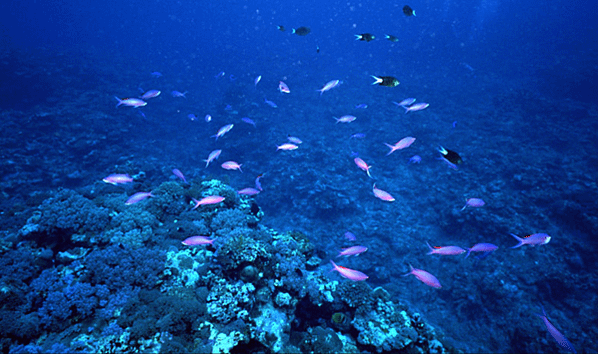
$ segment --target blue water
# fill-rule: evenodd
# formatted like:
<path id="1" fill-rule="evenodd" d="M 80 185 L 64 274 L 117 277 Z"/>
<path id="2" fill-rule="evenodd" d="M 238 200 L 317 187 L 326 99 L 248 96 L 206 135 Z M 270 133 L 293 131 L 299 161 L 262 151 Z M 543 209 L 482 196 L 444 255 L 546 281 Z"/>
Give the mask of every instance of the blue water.
<path id="1" fill-rule="evenodd" d="M 243 327 L 246 340 L 232 351 L 348 350 L 336 346 L 309 347 L 304 339 L 332 328 L 338 336 L 345 335 L 363 352 L 392 352 L 398 349 L 359 343 L 360 325 L 360 309 L 342 303 L 342 292 L 334 302 L 316 301 L 317 286 L 306 274 L 312 272 L 328 282 L 353 283 L 328 270 L 341 248 L 360 244 L 369 250 L 357 257 L 335 259 L 338 264 L 368 274 L 364 294 L 383 286 L 392 301 L 411 313 L 419 313 L 446 349 L 467 352 L 564 352 L 538 317 L 543 304 L 552 324 L 581 352 L 597 352 L 595 313 L 598 289 L 596 281 L 598 141 L 598 2 L 471 1 L 409 2 L 417 16 L 405 16 L 401 8 L 408 3 L 319 1 L 315 2 L 105 2 L 90 4 L 65 0 L 61 2 L 13 2 L 0 4 L 0 65 L 2 265 L 2 352 L 93 352 L 109 348 L 99 338 L 117 338 L 122 333 L 146 340 L 161 333 L 164 351 L 212 351 L 215 341 L 197 326 L 208 320 L 223 334 Z M 144 280 L 162 274 L 167 251 L 183 251 L 180 241 L 196 232 L 222 239 L 214 243 L 215 260 L 207 261 L 197 273 L 207 278 L 207 269 L 231 286 L 252 282 L 239 276 L 241 268 L 251 263 L 266 276 L 254 286 L 292 295 L 298 303 L 276 307 L 279 318 L 295 318 L 277 343 L 256 336 L 257 321 L 266 306 L 253 298 L 240 307 L 248 311 L 241 324 L 195 311 L 217 293 L 215 277 L 184 288 L 167 278 L 160 284 L 134 281 L 141 273 Z M 252 198 L 260 208 L 261 243 L 274 245 L 270 257 L 228 268 L 220 257 L 233 234 L 245 232 L 230 215 L 207 208 L 191 214 L 191 198 L 202 198 L 202 181 L 218 179 L 235 190 L 253 186 L 259 174 L 264 191 Z M 307 266 L 267 237 L 290 231 L 304 234 L 313 246 L 310 256 L 317 265 Z M 435 246 L 455 245 L 466 248 L 480 242 L 494 243 L 500 249 L 489 255 L 429 256 L 426 241 Z M 140 313 L 188 307 L 194 320 L 147 319 L 161 324 L 140 330 Z M 151 88 L 162 92 L 141 108 L 118 106 L 114 97 L 137 97 Z M 510 249 L 518 243 L 510 234 L 549 233 L 549 244 Z M 443 288 L 431 288 L 407 274 L 410 265 L 436 275 Z M 139 272 L 127 277 L 90 275 L 99 263 L 113 269 L 135 268 Z M 136 178 L 131 186 L 111 186 L 100 181 L 111 173 L 128 173 Z M 127 197 L 138 191 L 156 191 L 157 196 L 133 206 L 129 215 L 123 205 Z M 410 114 L 393 103 L 412 96 L 430 107 Z M 439 145 L 456 152 L 464 159 L 454 170 L 440 159 Z M 303 276 L 273 273 L 271 260 L 281 256 L 281 267 L 304 269 Z M 412 146 L 386 156 L 389 145 L 409 136 L 417 138 Z M 304 141 L 295 151 L 276 151 L 289 134 Z M 373 76 L 393 76 L 401 82 L 397 87 L 372 86 Z M 373 184 L 395 197 L 392 203 L 375 198 L 372 191 Z M 332 313 L 343 312 L 351 319 L 345 327 L 330 322 Z M 223 170 L 219 165 L 229 159 L 240 163 L 243 172 Z M 461 209 L 468 198 L 483 198 L 484 207 Z M 195 293 L 200 304 L 177 303 L 186 291 Z M 205 169 L 205 158 L 215 149 L 222 149 L 221 157 Z M 353 162 L 357 156 L 371 165 L 371 178 Z M 317 90 L 333 79 L 343 83 L 321 95 Z M 76 250 L 86 254 L 74 262 L 59 254 Z M 216 140 L 212 137 L 225 124 L 235 124 L 232 130 Z M 182 171 L 191 185 L 186 185 L 172 174 L 174 167 Z M 335 123 L 334 116 L 355 115 L 352 123 Z M 355 41 L 355 34 L 373 33 L 372 42 Z M 302 25 L 312 29 L 305 37 L 291 32 Z M 237 199 L 226 208 L 248 213 Z M 163 183 L 177 183 L 183 192 L 177 194 Z M 278 91 L 280 80 L 290 87 L 289 95 Z M 287 285 L 276 289 L 273 278 L 283 279 Z M 358 241 L 347 241 L 345 231 L 354 232 Z M 418 164 L 408 162 L 416 154 L 422 158 Z M 397 43 L 385 39 L 384 34 L 397 36 Z M 255 127 L 242 121 L 243 116 L 254 120 Z M 288 285 L 294 281 L 304 285 L 304 290 Z M 186 92 L 185 97 L 172 97 L 174 91 Z M 39 224 L 37 232 L 22 231 Z"/>

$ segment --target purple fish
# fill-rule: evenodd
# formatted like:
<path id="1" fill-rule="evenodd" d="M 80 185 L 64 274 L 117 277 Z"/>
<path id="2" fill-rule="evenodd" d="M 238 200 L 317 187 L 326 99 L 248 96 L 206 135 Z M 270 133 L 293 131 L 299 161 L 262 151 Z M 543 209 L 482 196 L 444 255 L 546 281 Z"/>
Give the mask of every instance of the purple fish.
<path id="1" fill-rule="evenodd" d="M 275 108 L 279 107 L 273 102 L 266 99 L 264 99 L 264 102 L 270 106 L 274 108 Z"/>
<path id="2" fill-rule="evenodd" d="M 444 255 L 459 255 L 465 252 L 466 251 L 462 248 L 457 246 L 454 246 L 432 247 L 428 242 L 426 242 L 427 246 L 428 246 L 430 251 L 426 254 L 429 255 L 433 254 Z"/>
<path id="3" fill-rule="evenodd" d="M 172 170 L 173 174 L 177 177 L 181 179 L 184 183 L 188 184 L 185 177 L 181 171 L 180 170 L 175 168 L 175 169 Z"/>
<path id="4" fill-rule="evenodd" d="M 252 196 L 260 193 L 260 190 L 248 187 L 238 191 L 236 192 L 240 195 L 243 195 Z"/>
<path id="5" fill-rule="evenodd" d="M 127 205 L 129 205 L 137 203 L 149 197 L 153 197 L 154 195 L 150 192 L 137 192 L 128 198 L 125 203 Z"/>
<path id="6" fill-rule="evenodd" d="M 254 126 L 255 128 L 256 126 L 256 122 L 251 119 L 247 117 L 244 117 L 240 119 L 242 120 L 242 121 L 248 124 L 250 124 Z"/>
<path id="7" fill-rule="evenodd" d="M 133 182 L 133 178 L 132 178 L 127 174 L 111 174 L 103 179 L 103 182 L 115 185 L 119 184 L 123 184 Z"/>
<path id="8" fill-rule="evenodd" d="M 161 91 L 157 90 L 150 90 L 146 92 L 141 96 L 141 99 L 145 99 L 154 98 L 160 95 L 161 93 Z"/>
<path id="9" fill-rule="evenodd" d="M 409 264 L 410 269 L 409 273 L 403 275 L 403 276 L 414 275 L 417 279 L 421 281 L 427 285 L 438 289 L 441 288 L 441 285 L 437 278 L 433 275 L 426 271 L 419 269 L 414 268 L 410 265 Z"/>
<path id="10" fill-rule="evenodd" d="M 537 245 L 544 245 L 550 242 L 551 238 L 552 237 L 544 233 L 537 233 L 526 236 L 522 238 L 516 235 L 511 233 L 511 237 L 512 236 L 518 240 L 519 242 L 520 243 L 515 246 L 511 247 L 512 248 L 516 248 L 520 247 L 524 245 L 536 246 Z"/>
<path id="11" fill-rule="evenodd" d="M 368 248 L 364 246 L 351 246 L 353 247 L 343 248 L 342 251 L 338 254 L 337 258 L 341 256 L 345 256 L 358 255 L 368 250 Z"/>
<path id="12" fill-rule="evenodd" d="M 213 244 L 214 240 L 206 236 L 192 236 L 182 241 L 182 244 L 188 246 Z"/>
<path id="13" fill-rule="evenodd" d="M 566 350 L 570 352 L 576 353 L 576 351 L 572 344 L 568 340 L 549 320 L 543 306 L 542 307 L 543 314 L 541 315 L 537 314 L 535 315 L 542 319 L 548 331 L 551 335 L 557 342 L 559 346 Z"/>
<path id="14" fill-rule="evenodd" d="M 331 259 L 331 264 L 333 265 L 333 269 L 330 271 L 338 271 L 340 275 L 348 279 L 355 281 L 363 281 L 365 280 L 369 277 L 363 273 L 359 271 L 341 266 L 336 265 Z"/>
<path id="15" fill-rule="evenodd" d="M 419 103 L 408 107 L 404 106 L 403 106 L 405 109 L 405 113 L 420 111 L 425 109 L 430 105 L 427 103 Z"/>
<path id="16" fill-rule="evenodd" d="M 255 180 L 255 185 L 257 190 L 262 191 L 263 191 L 263 189 L 261 185 L 260 180 L 263 176 L 265 174 L 261 174 L 257 176 Z"/>
<path id="17" fill-rule="evenodd" d="M 146 106 L 147 102 L 137 98 L 127 98 L 121 99 L 115 96 L 115 98 L 118 102 L 119 103 L 115 106 L 118 107 L 121 105 L 132 107 L 136 108 Z"/>
<path id="18" fill-rule="evenodd" d="M 486 204 L 485 203 L 482 199 L 478 198 L 468 198 L 466 201 L 466 203 L 461 210 L 462 211 L 466 209 L 468 207 L 473 207 L 475 208 L 482 207 Z"/>
<path id="19" fill-rule="evenodd" d="M 472 252 L 482 252 L 489 253 L 495 251 L 499 247 L 495 245 L 490 243 L 478 243 L 468 249 L 467 255 L 464 257 L 467 258 L 470 254 Z"/>
<path id="20" fill-rule="evenodd" d="M 393 101 L 392 103 L 393 103 L 398 106 L 403 107 L 408 106 L 414 103 L 417 100 L 414 98 L 407 98 L 398 103 Z"/>
<path id="21" fill-rule="evenodd" d="M 415 163 L 419 164 L 421 162 L 422 158 L 418 155 L 416 155 L 412 156 L 409 160 L 409 163 L 415 164 Z"/>
<path id="22" fill-rule="evenodd" d="M 171 92 L 172 97 L 179 97 L 186 98 L 186 95 L 188 91 L 182 92 L 180 92 L 175 90 Z"/>
<path id="23" fill-rule="evenodd" d="M 356 237 L 352 232 L 348 231 L 346 232 L 345 232 L 344 236 L 347 240 L 351 241 L 355 241 L 356 239 Z"/>

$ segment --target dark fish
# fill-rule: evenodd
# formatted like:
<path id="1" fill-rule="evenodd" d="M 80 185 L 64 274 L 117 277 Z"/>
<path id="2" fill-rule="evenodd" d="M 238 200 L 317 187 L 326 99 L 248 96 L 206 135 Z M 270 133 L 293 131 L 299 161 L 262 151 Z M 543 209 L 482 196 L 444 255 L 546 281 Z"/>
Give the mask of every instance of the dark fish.
<path id="1" fill-rule="evenodd" d="M 392 42 L 398 42 L 399 40 L 398 38 L 392 35 L 385 35 L 385 38 Z"/>
<path id="2" fill-rule="evenodd" d="M 300 36 L 304 36 L 310 33 L 311 31 L 312 30 L 308 27 L 305 27 L 303 26 L 296 29 L 292 29 L 292 33 Z"/>
<path id="3" fill-rule="evenodd" d="M 375 80 L 372 84 L 372 85 L 376 85 L 377 84 L 381 86 L 392 87 L 399 85 L 399 81 L 395 78 L 391 76 L 385 76 L 377 77 L 372 75 L 372 76 Z"/>
<path id="4" fill-rule="evenodd" d="M 320 47 L 318 46 L 316 46 L 316 50 L 318 54 L 320 51 Z"/>
<path id="5" fill-rule="evenodd" d="M 369 33 L 363 33 L 365 34 L 354 35 L 356 36 L 356 40 L 364 41 L 368 42 L 374 40 L 375 38 L 375 36 Z"/>
<path id="6" fill-rule="evenodd" d="M 276 27 L 278 28 L 277 29 L 283 32 L 285 31 L 285 27 L 281 25 Z"/>
<path id="7" fill-rule="evenodd" d="M 416 16 L 415 12 L 410 6 L 406 5 L 402 8 L 403 12 L 406 16 Z"/>
<path id="8" fill-rule="evenodd" d="M 462 163 L 463 163 L 463 161 L 459 154 L 451 150 L 446 149 L 442 147 L 441 146 L 438 150 L 441 154 L 443 159 L 454 165 L 458 165 Z"/>

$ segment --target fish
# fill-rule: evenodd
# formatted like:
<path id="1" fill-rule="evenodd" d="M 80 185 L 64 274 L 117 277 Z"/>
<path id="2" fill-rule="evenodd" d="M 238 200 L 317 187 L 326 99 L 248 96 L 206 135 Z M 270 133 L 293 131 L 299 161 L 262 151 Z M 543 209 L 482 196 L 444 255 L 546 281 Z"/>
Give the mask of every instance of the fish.
<path id="1" fill-rule="evenodd" d="M 375 81 L 370 85 L 378 85 L 388 87 L 395 87 L 400 84 L 398 80 L 395 78 L 391 76 L 383 76 L 379 77 L 371 75 L 371 77 L 375 79 Z"/>
<path id="2" fill-rule="evenodd" d="M 217 204 L 225 200 L 225 197 L 220 196 L 216 195 L 212 195 L 203 198 L 199 200 L 192 198 L 192 199 L 195 203 L 194 207 L 191 209 L 193 210 L 197 208 L 202 205 L 210 205 Z"/>
<path id="3" fill-rule="evenodd" d="M 331 264 L 333 265 L 333 269 L 330 271 L 335 271 L 339 272 L 340 275 L 348 279 L 355 281 L 363 281 L 369 278 L 368 276 L 363 273 L 359 271 L 336 265 L 331 259 Z"/>
<path id="4" fill-rule="evenodd" d="M 429 103 L 417 103 L 419 104 L 415 104 L 408 107 L 407 106 L 403 106 L 403 107 L 405 110 L 405 114 L 409 113 L 410 112 L 420 111 L 426 109 L 428 106 L 429 108 Z"/>
<path id="5" fill-rule="evenodd" d="M 296 29 L 293 28 L 292 31 L 293 34 L 296 34 L 300 36 L 305 36 L 311 32 L 311 29 L 308 27 L 303 26 Z"/>
<path id="6" fill-rule="evenodd" d="M 357 40 L 369 42 L 375 39 L 375 36 L 369 33 L 362 33 L 364 34 L 359 34 L 355 35 L 356 39 Z"/>
<path id="7" fill-rule="evenodd" d="M 343 248 L 342 251 L 338 254 L 337 258 L 341 256 L 345 256 L 358 255 L 367 251 L 368 249 L 367 247 L 361 246 L 351 246 L 353 247 Z"/>
<path id="8" fill-rule="evenodd" d="M 346 231 L 344 234 L 344 236 L 347 240 L 351 241 L 355 241 L 356 240 L 356 236 L 351 232 L 350 231 Z"/>
<path id="9" fill-rule="evenodd" d="M 263 191 L 263 188 L 262 188 L 260 180 L 263 176 L 263 174 L 261 174 L 257 176 L 255 180 L 255 185 L 257 190 L 262 191 Z"/>
<path id="10" fill-rule="evenodd" d="M 386 143 L 384 144 L 391 149 L 387 154 L 386 156 L 390 155 L 391 154 L 395 151 L 404 149 L 412 145 L 416 139 L 417 138 L 411 137 L 405 137 L 398 142 L 394 145 L 393 145 Z"/>
<path id="11" fill-rule="evenodd" d="M 223 163 L 222 162 L 221 166 L 223 169 L 230 170 L 239 170 L 242 174 L 241 166 L 242 165 L 234 161 L 227 161 Z"/>
<path id="12" fill-rule="evenodd" d="M 315 91 L 319 91 L 320 92 L 320 96 L 325 92 L 330 90 L 336 87 L 342 83 L 342 81 L 338 80 L 332 80 L 328 82 L 320 89 Z"/>
<path id="13" fill-rule="evenodd" d="M 205 121 L 207 122 L 211 122 L 212 118 L 213 117 L 209 114 L 206 114 L 204 118 Z"/>
<path id="14" fill-rule="evenodd" d="M 468 207 L 483 207 L 485 204 L 484 200 L 483 200 L 479 198 L 468 198 L 466 201 L 466 203 L 461 210 L 462 211 L 466 209 Z"/>
<path id="15" fill-rule="evenodd" d="M 438 150 L 441 154 L 441 158 L 443 159 L 455 168 L 457 167 L 455 166 L 463 163 L 463 161 L 459 154 L 451 150 L 446 149 L 441 146 L 440 146 Z"/>
<path id="16" fill-rule="evenodd" d="M 224 135 L 231 130 L 234 126 L 234 124 L 228 124 L 226 125 L 221 127 L 215 135 L 214 135 L 210 137 L 215 137 L 215 140 L 218 140 L 218 138 Z"/>
<path id="17" fill-rule="evenodd" d="M 275 108 L 279 107 L 272 101 L 270 101 L 266 99 L 264 99 L 264 102 L 270 106 L 274 108 Z"/>
<path id="18" fill-rule="evenodd" d="M 225 76 L 225 73 L 226 72 L 222 71 L 220 72 L 216 75 L 215 76 L 216 80 L 217 79 L 221 78 Z"/>
<path id="19" fill-rule="evenodd" d="M 402 10 L 405 15 L 408 16 L 416 16 L 415 12 L 409 5 L 405 5 Z"/>
<path id="20" fill-rule="evenodd" d="M 551 238 L 548 234 L 542 233 L 537 233 L 526 236 L 522 238 L 512 233 L 510 235 L 517 239 L 520 243 L 510 248 L 517 248 L 526 245 L 534 246 L 539 245 L 544 245 L 550 242 Z"/>
<path id="21" fill-rule="evenodd" d="M 190 119 L 188 120 L 194 121 L 198 120 L 198 117 L 194 114 L 191 113 L 190 115 L 189 113 L 187 117 Z"/>
<path id="22" fill-rule="evenodd" d="M 182 241 L 182 244 L 187 246 L 202 245 L 209 245 L 213 244 L 214 240 L 206 236 L 192 236 Z"/>
<path id="23" fill-rule="evenodd" d="M 277 26 L 277 29 L 282 32 L 286 31 L 285 30 L 285 27 L 281 25 Z"/>
<path id="24" fill-rule="evenodd" d="M 171 92 L 172 97 L 179 97 L 186 98 L 186 95 L 188 92 L 189 91 L 181 92 L 175 90 Z"/>
<path id="25" fill-rule="evenodd" d="M 392 35 L 385 34 L 385 39 L 387 39 L 392 42 L 398 42 L 399 40 L 396 36 Z"/>
<path id="26" fill-rule="evenodd" d="M 472 246 L 473 247 L 467 249 L 468 251 L 466 256 L 464 257 L 467 258 L 470 254 L 472 252 L 484 252 L 489 253 L 495 251 L 499 247 L 495 245 L 490 243 L 479 243 Z"/>
<path id="27" fill-rule="evenodd" d="M 300 139 L 296 137 L 289 135 L 287 135 L 287 137 L 288 141 L 296 145 L 299 145 L 303 143 L 304 142 Z"/>
<path id="28" fill-rule="evenodd" d="M 428 246 L 430 251 L 426 254 L 429 255 L 435 254 L 442 255 L 459 255 L 466 252 L 466 250 L 460 247 L 456 246 L 451 246 L 433 247 L 427 242 L 426 241 L 427 246 Z"/>
<path id="29" fill-rule="evenodd" d="M 352 122 L 356 120 L 356 117 L 351 115 L 345 115 L 339 118 L 333 117 L 336 121 L 336 123 L 348 123 Z"/>
<path id="30" fill-rule="evenodd" d="M 358 109 L 365 109 L 369 106 L 367 104 L 364 103 L 360 104 L 355 105 L 355 107 L 353 108 Z"/>
<path id="31" fill-rule="evenodd" d="M 281 93 L 290 93 L 290 90 L 286 83 L 282 82 L 284 81 L 279 81 L 279 85 L 278 88 Z"/>
<path id="32" fill-rule="evenodd" d="M 548 331 L 553 338 L 557 341 L 558 345 L 569 352 L 576 353 L 575 349 L 571 343 L 549 320 L 545 311 L 544 307 L 542 305 L 542 315 L 538 314 L 535 315 L 542 319 Z"/>
<path id="33" fill-rule="evenodd" d="M 417 155 L 413 155 L 411 158 L 410 156 L 409 163 L 414 164 L 418 164 L 420 163 L 422 159 L 421 156 Z"/>
<path id="34" fill-rule="evenodd" d="M 352 135 L 351 134 L 350 139 L 362 139 L 366 137 L 366 134 L 364 133 L 356 133 Z"/>
<path id="35" fill-rule="evenodd" d="M 367 163 L 362 159 L 358 157 L 357 156 L 354 160 L 355 164 L 361 169 L 366 172 L 369 177 L 372 178 L 372 177 L 370 173 L 371 166 L 367 165 Z"/>
<path id="36" fill-rule="evenodd" d="M 409 264 L 410 269 L 409 273 L 403 275 L 403 276 L 414 275 L 417 279 L 421 281 L 425 284 L 432 287 L 439 289 L 441 288 L 441 284 L 440 283 L 436 277 L 428 272 L 423 270 L 414 268 Z"/>
<path id="37" fill-rule="evenodd" d="M 213 150 L 209 155 L 207 159 L 203 161 L 207 162 L 205 167 L 207 168 L 211 162 L 217 159 L 220 155 L 222 151 L 223 150 Z"/>
<path id="38" fill-rule="evenodd" d="M 131 205 L 139 202 L 150 197 L 154 197 L 154 195 L 150 192 L 137 192 L 131 196 L 125 201 L 125 205 Z"/>
<path id="39" fill-rule="evenodd" d="M 393 101 L 394 104 L 398 106 L 405 107 L 410 105 L 414 103 L 417 100 L 414 98 L 407 98 L 398 103 Z"/>
<path id="40" fill-rule="evenodd" d="M 178 169 L 176 169 L 176 168 L 172 170 L 172 173 L 177 177 L 183 181 L 183 182 L 188 184 L 185 177 L 182 172 Z"/>
<path id="41" fill-rule="evenodd" d="M 288 151 L 295 150 L 299 147 L 297 145 L 290 143 L 285 143 L 277 147 L 277 151 L 280 150 L 284 150 Z"/>
<path id="42" fill-rule="evenodd" d="M 139 98 L 144 99 L 155 98 L 161 94 L 161 91 L 157 90 L 150 90 L 146 92 Z"/>
<path id="43" fill-rule="evenodd" d="M 258 189 L 247 187 L 249 188 L 245 188 L 238 191 L 236 192 L 240 195 L 243 195 L 252 196 L 260 193 L 260 190 L 256 190 Z"/>
<path id="44" fill-rule="evenodd" d="M 262 76 L 260 75 L 256 77 L 254 81 L 254 86 L 258 86 L 257 85 L 261 80 Z"/>
<path id="45" fill-rule="evenodd" d="M 250 124 L 254 126 L 255 128 L 256 126 L 256 122 L 251 119 L 247 117 L 244 117 L 240 119 L 242 120 L 242 121 L 248 124 Z"/>
<path id="46" fill-rule="evenodd" d="M 376 197 L 384 201 L 386 201 L 390 202 L 395 201 L 395 198 L 389 193 L 383 190 L 376 188 L 376 186 L 374 183 L 373 188 L 373 192 Z"/>
<path id="47" fill-rule="evenodd" d="M 102 181 L 106 183 L 113 184 L 113 185 L 124 184 L 128 183 L 133 182 L 133 178 L 132 178 L 127 174 L 111 174 L 103 179 Z"/>
<path id="48" fill-rule="evenodd" d="M 115 96 L 114 96 L 118 103 L 115 107 L 119 107 L 121 105 L 132 107 L 136 108 L 146 106 L 147 102 L 137 98 L 127 98 L 121 99 Z"/>

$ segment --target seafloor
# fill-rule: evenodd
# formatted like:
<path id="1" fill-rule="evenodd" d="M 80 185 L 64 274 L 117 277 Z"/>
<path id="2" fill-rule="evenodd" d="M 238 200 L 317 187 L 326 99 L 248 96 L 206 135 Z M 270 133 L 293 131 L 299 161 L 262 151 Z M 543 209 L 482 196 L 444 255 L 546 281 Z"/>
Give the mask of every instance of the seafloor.
<path id="1" fill-rule="evenodd" d="M 403 91 L 370 86 L 369 73 L 339 78 L 346 82 L 321 96 L 314 91 L 324 83 L 296 77 L 288 97 L 275 92 L 278 80 L 265 78 L 259 85 L 271 86 L 265 97 L 277 102 L 278 108 L 266 106 L 252 79 L 259 73 L 237 73 L 237 80 L 198 79 L 188 72 L 154 79 L 149 75 L 156 68 L 138 66 L 134 73 L 123 63 L 84 66 L 84 59 L 42 52 L 36 54 L 6 53 L 2 56 L 1 165 L 1 344 L 3 353 L 130 352 L 369 352 L 374 353 L 425 352 L 562 352 L 538 316 L 543 305 L 552 322 L 580 352 L 597 352 L 596 231 L 598 227 L 596 136 L 598 109 L 585 99 L 561 99 L 534 80 L 507 80 L 505 72 L 441 73 L 437 78 L 406 76 Z M 482 241 L 500 246 L 490 255 L 427 256 L 426 241 L 434 245 L 457 245 L 465 248 Z M 115 107 L 114 95 L 137 94 L 138 84 L 164 92 L 145 108 Z M 510 249 L 517 243 L 510 233 L 525 235 L 544 232 L 553 236 L 548 245 Z M 422 97 L 432 105 L 426 110 L 407 114 L 391 102 L 411 96 Z M 405 274 L 409 264 L 433 273 L 443 286 L 436 290 Z M 369 275 L 367 282 L 353 282 L 330 271 L 330 260 Z M 465 162 L 454 170 L 438 159 L 438 145 L 460 152 Z M 111 173 L 128 173 L 136 180 L 128 186 L 114 186 L 101 181 Z M 217 194 L 227 197 L 222 204 L 192 209 L 192 199 Z M 392 144 L 406 136 L 417 137 L 413 146 L 386 156 L 385 142 Z M 212 246 L 183 246 L 180 241 L 192 235 L 206 235 L 216 239 Z M 357 257 L 335 258 L 342 246 L 365 245 L 369 250 Z M 253 197 L 238 196 L 236 190 L 252 186 L 260 173 L 263 192 Z M 275 151 L 290 133 L 304 141 L 295 151 Z M 138 191 L 152 191 L 153 198 L 125 206 L 127 197 Z M 372 180 L 352 162 L 357 154 L 372 165 Z M 373 197 L 372 183 L 395 197 L 391 204 Z M 243 172 L 222 170 L 219 165 L 228 159 L 242 163 Z M 223 149 L 221 158 L 206 169 L 204 160 L 213 149 Z M 461 209 L 470 196 L 485 199 L 485 207 Z M 209 137 L 228 122 L 235 128 L 217 141 Z M 348 114 L 359 117 L 351 124 L 335 124 L 332 117 Z M 188 185 L 171 174 L 174 167 L 186 174 Z M 171 90 L 188 91 L 187 98 L 172 98 Z M 240 117 L 252 117 L 257 126 L 242 123 Z M 420 164 L 408 163 L 412 155 L 421 155 Z M 346 230 L 356 235 L 356 242 L 344 238 Z M 192 112 L 201 118 L 193 122 L 186 117 Z M 207 112 L 214 117 L 209 124 L 202 119 Z M 349 138 L 356 133 L 365 133 L 365 138 Z M 453 87 L 458 75 L 461 89 Z M 365 102 L 367 109 L 353 108 Z"/>

